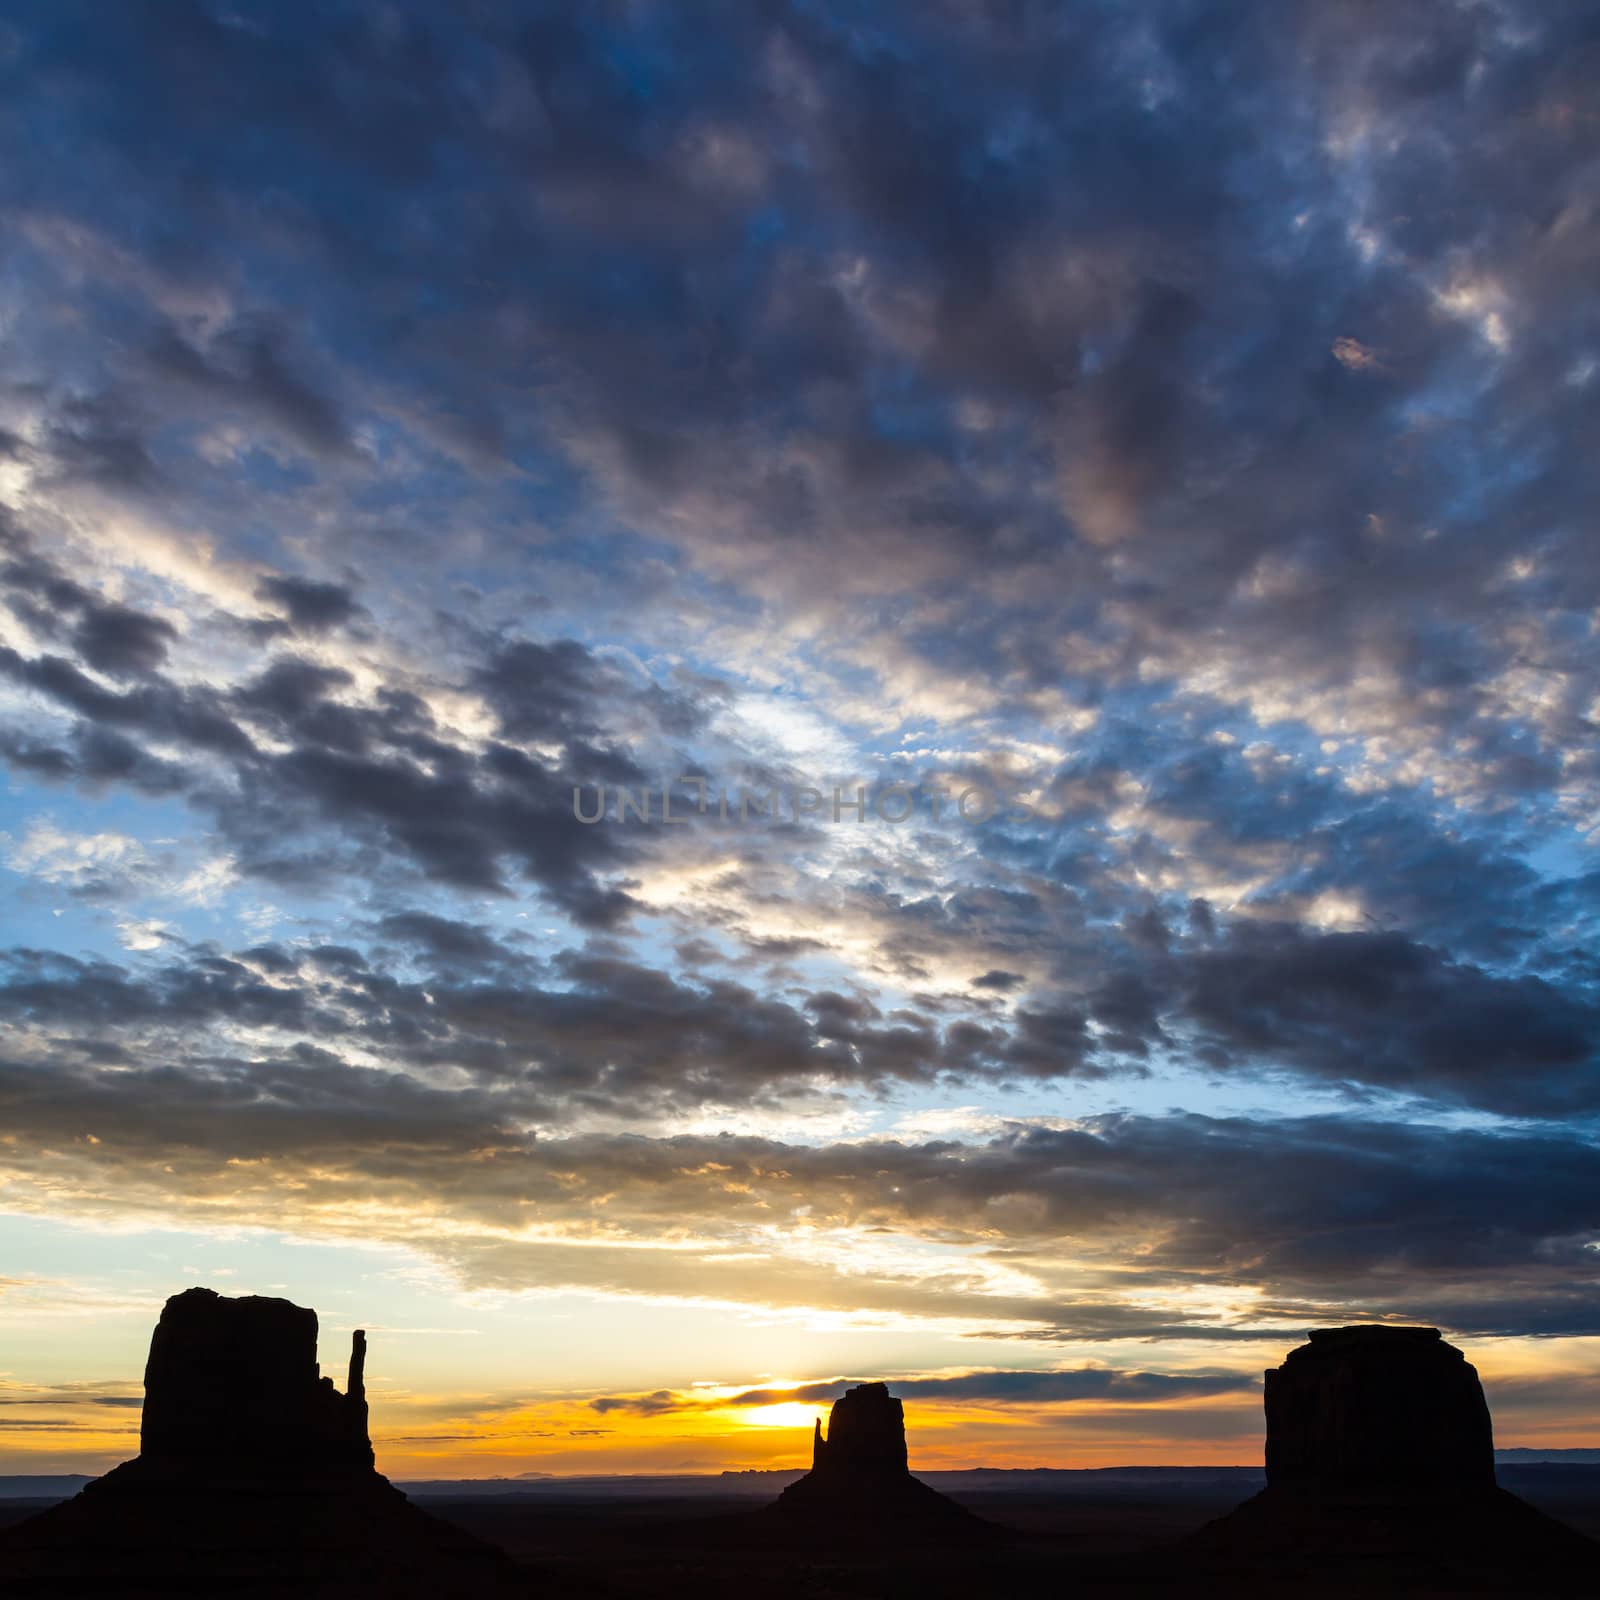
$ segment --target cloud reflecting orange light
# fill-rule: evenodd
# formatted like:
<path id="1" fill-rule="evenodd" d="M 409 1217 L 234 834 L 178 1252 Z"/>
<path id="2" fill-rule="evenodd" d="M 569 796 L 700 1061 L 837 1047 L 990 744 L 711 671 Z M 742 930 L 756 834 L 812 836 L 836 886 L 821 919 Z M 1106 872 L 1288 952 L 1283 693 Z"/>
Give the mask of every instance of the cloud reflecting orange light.
<path id="1" fill-rule="evenodd" d="M 373 1420 L 380 1469 L 395 1478 L 697 1473 L 807 1467 L 814 1419 L 827 1413 L 828 1401 L 775 1398 L 806 1384 L 770 1380 L 760 1389 L 710 1384 L 595 1399 L 572 1397 L 503 1405 L 444 1394 L 375 1390 Z M 1260 1461 L 1262 1433 L 1259 1391 L 1247 1390 L 1154 1403 L 1067 1402 L 1038 1405 L 917 1400 L 906 1403 L 908 1435 L 913 1470 L 1254 1463 Z M 1591 1443 L 1581 1420 L 1600 1381 L 1586 1340 L 1558 1340 L 1534 1351 L 1511 1339 L 1486 1342 L 1471 1352 L 1486 1380 L 1500 1445 L 1577 1446 Z M 0 1410 L 0 1471 L 41 1473 L 104 1470 L 137 1450 L 137 1412 L 122 1408 L 108 1421 L 106 1402 L 64 1395 L 41 1396 L 17 1390 Z"/>

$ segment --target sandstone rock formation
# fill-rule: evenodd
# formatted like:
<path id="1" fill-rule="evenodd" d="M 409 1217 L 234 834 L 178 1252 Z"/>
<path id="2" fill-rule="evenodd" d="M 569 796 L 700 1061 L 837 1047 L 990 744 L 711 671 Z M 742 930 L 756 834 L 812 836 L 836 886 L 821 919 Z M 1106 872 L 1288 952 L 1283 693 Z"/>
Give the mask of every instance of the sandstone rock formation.
<path id="1" fill-rule="evenodd" d="M 492 1547 L 420 1511 L 374 1469 L 364 1384 L 365 1334 L 354 1332 L 345 1393 L 319 1373 L 316 1312 L 281 1299 L 225 1296 L 197 1287 L 169 1299 L 153 1335 L 146 1369 L 140 1455 L 89 1484 L 77 1496 L 0 1536 L 0 1578 L 25 1581 L 53 1593 L 104 1593 L 114 1580 L 118 1595 L 188 1592 L 314 1595 L 492 1593 L 509 1572 L 509 1563 Z"/>
<path id="2" fill-rule="evenodd" d="M 892 1396 L 882 1382 L 853 1386 L 831 1406 L 826 1436 L 818 1418 L 813 1438 L 813 1467 L 808 1474 L 785 1489 L 771 1512 L 779 1523 L 829 1531 L 836 1537 L 871 1538 L 876 1532 L 912 1524 L 925 1534 L 963 1537 L 981 1533 L 988 1525 L 910 1474 L 902 1402 Z"/>
<path id="3" fill-rule="evenodd" d="M 902 1401 L 890 1396 L 885 1383 L 867 1383 L 850 1388 L 830 1409 L 828 1432 L 825 1438 L 820 1417 L 815 1423 L 812 1471 L 826 1477 L 831 1473 L 905 1474 L 909 1469 Z"/>
<path id="4" fill-rule="evenodd" d="M 320 1373 L 317 1361 L 318 1320 L 315 1311 L 281 1299 L 258 1297 L 226 1298 L 208 1289 L 194 1288 L 168 1299 L 153 1336 L 145 1372 L 145 1400 L 141 1421 L 141 1458 L 154 1462 L 203 1465 L 208 1469 L 310 1471 L 332 1466 L 373 1467 L 364 1388 L 365 1332 L 354 1331 L 345 1395 Z"/>
<path id="5" fill-rule="evenodd" d="M 1223 1570 L 1254 1583 L 1269 1572 L 1292 1587 L 1319 1584 L 1369 1592 L 1460 1592 L 1504 1586 L 1520 1594 L 1587 1592 L 1600 1580 L 1600 1548 L 1496 1486 L 1490 1416 L 1476 1370 L 1434 1328 L 1370 1325 L 1318 1330 L 1265 1377 L 1267 1488 L 1187 1541 L 1182 1554 L 1200 1570 Z"/>
<path id="6" fill-rule="evenodd" d="M 1491 1420 L 1476 1369 L 1433 1328 L 1372 1325 L 1317 1330 L 1276 1369 L 1266 1371 L 1264 1401 L 1267 1423 L 1266 1466 L 1269 1485 L 1296 1492 L 1327 1494 L 1373 1491 L 1447 1494 L 1493 1488 L 1495 1481 Z"/>

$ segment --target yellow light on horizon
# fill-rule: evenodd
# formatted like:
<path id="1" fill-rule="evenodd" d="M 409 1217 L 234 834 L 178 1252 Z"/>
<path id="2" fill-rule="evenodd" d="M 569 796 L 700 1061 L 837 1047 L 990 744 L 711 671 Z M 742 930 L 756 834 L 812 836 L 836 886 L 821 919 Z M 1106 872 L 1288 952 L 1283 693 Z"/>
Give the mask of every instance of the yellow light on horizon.
<path id="1" fill-rule="evenodd" d="M 762 1427 L 802 1428 L 809 1432 L 820 1413 L 818 1407 L 797 1402 L 784 1402 L 741 1410 L 735 1413 L 739 1422 L 743 1424 Z"/>

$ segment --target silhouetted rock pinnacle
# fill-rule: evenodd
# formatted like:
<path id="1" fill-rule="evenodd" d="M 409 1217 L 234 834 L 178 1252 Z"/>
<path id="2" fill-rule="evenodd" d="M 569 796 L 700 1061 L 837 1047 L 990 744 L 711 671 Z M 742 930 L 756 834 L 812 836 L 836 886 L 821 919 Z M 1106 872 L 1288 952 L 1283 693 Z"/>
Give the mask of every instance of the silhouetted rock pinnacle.
<path id="1" fill-rule="evenodd" d="M 197 1592 L 399 1595 L 493 1591 L 510 1566 L 494 1548 L 420 1511 L 374 1469 L 364 1378 L 366 1334 L 354 1332 L 345 1393 L 317 1368 L 317 1314 L 286 1300 L 261 1297 L 228 1298 L 196 1287 L 168 1299 L 152 1338 L 146 1372 L 140 1455 L 87 1485 L 76 1497 L 0 1535 L 0 1578 L 18 1578 L 54 1593 L 103 1593 L 113 1580 L 119 1595 Z"/>
<path id="2" fill-rule="evenodd" d="M 878 1382 L 851 1387 L 831 1408 L 826 1436 L 819 1418 L 813 1436 L 813 1468 L 806 1476 L 787 1487 L 770 1511 L 780 1521 L 857 1538 L 910 1522 L 929 1532 L 939 1531 L 959 1537 L 983 1531 L 986 1524 L 910 1474 L 902 1402 L 889 1394 L 886 1384 Z"/>
<path id="3" fill-rule="evenodd" d="M 1587 1592 L 1600 1576 L 1600 1547 L 1496 1486 L 1490 1414 L 1475 1368 L 1433 1328 L 1369 1325 L 1317 1330 L 1278 1367 L 1265 1372 L 1267 1489 L 1185 1542 L 1184 1553 L 1201 1567 L 1256 1578 L 1269 1571 L 1279 1579 L 1347 1583 L 1374 1592 L 1420 1585 L 1439 1593 L 1504 1585 L 1521 1594 Z"/>

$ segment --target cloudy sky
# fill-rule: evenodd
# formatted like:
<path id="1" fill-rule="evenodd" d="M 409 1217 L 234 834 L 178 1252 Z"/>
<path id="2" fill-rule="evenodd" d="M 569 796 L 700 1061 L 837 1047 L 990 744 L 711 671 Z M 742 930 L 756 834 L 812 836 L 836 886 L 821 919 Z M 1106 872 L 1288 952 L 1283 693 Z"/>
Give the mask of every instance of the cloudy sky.
<path id="1" fill-rule="evenodd" d="M 352 1326 L 369 1327 L 379 1465 L 409 1475 L 798 1463 L 814 1411 L 847 1379 L 896 1379 L 920 1465 L 1259 1460 L 1259 1374 L 1314 1325 L 1375 1317 L 1440 1324 L 1482 1367 L 1503 1445 L 1600 1443 L 1599 964 L 1600 545 L 1593 528 L 1600 379 L 1600 15 L 1566 3 L 1042 4 L 956 0 L 434 5 L 22 0 L 0 31 L 0 886 L 0 1470 L 95 1470 L 132 1452 L 147 1333 L 165 1296 L 196 1282 L 316 1305 L 335 1371 Z"/>

